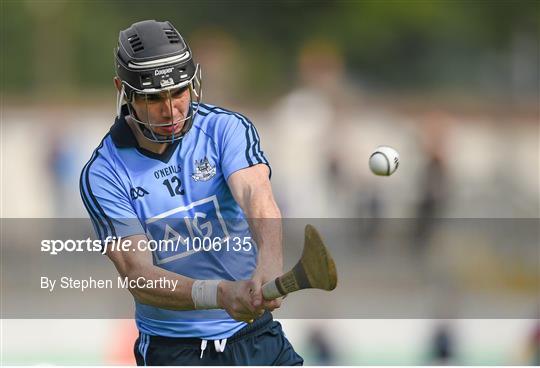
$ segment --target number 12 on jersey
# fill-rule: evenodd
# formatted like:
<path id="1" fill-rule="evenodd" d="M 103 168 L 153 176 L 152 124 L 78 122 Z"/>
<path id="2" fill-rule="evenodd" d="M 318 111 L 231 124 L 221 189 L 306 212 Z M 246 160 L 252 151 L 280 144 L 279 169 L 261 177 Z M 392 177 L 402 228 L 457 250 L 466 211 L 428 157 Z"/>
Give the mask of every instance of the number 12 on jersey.
<path id="1" fill-rule="evenodd" d="M 185 193 L 184 189 L 182 187 L 182 183 L 180 178 L 176 176 L 173 176 L 170 180 L 166 178 L 163 182 L 163 183 L 167 188 L 171 197 L 173 197 L 177 195 L 184 195 Z"/>

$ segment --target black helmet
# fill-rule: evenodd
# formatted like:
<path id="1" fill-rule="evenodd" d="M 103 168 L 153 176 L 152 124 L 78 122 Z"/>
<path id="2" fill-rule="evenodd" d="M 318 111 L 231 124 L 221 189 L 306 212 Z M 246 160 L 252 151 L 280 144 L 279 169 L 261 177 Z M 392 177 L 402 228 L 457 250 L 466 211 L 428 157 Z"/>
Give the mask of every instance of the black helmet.
<path id="1" fill-rule="evenodd" d="M 118 103 L 118 114 L 123 102 L 127 102 L 132 118 L 139 124 L 145 137 L 155 142 L 170 142 L 181 138 L 190 129 L 195 112 L 191 107 L 189 116 L 184 119 L 185 124 L 180 135 L 178 134 L 166 137 L 158 135 L 152 130 L 152 126 L 163 126 L 175 124 L 172 122 L 161 124 L 140 121 L 130 106 L 134 92 L 143 95 L 160 93 L 189 86 L 192 102 L 195 95 L 197 102 L 197 110 L 200 101 L 201 93 L 201 74 L 199 65 L 194 63 L 190 48 L 179 33 L 169 21 L 159 22 L 152 20 L 145 20 L 134 24 L 119 33 L 118 46 L 115 51 L 115 64 L 117 76 L 122 82 L 122 90 L 119 94 Z"/>

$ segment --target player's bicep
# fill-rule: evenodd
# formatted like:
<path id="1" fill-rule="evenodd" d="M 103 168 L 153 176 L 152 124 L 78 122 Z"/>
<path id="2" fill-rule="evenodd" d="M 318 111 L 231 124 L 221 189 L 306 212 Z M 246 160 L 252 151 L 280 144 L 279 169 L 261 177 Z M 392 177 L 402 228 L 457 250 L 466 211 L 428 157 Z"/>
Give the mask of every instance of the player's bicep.
<path id="1" fill-rule="evenodd" d="M 263 164 L 260 164 L 239 170 L 230 175 L 228 182 L 229 187 L 233 196 L 244 212 L 250 217 L 279 217 L 279 211 L 274 199 L 269 178 L 269 167 Z"/>
<path id="2" fill-rule="evenodd" d="M 147 267 L 153 265 L 151 251 L 147 249 L 146 245 L 147 239 L 146 235 L 134 235 L 120 239 L 120 244 L 117 242 L 111 242 L 107 244 L 106 254 L 114 264 L 117 270 L 122 277 L 131 276 L 138 270 L 142 270 Z"/>

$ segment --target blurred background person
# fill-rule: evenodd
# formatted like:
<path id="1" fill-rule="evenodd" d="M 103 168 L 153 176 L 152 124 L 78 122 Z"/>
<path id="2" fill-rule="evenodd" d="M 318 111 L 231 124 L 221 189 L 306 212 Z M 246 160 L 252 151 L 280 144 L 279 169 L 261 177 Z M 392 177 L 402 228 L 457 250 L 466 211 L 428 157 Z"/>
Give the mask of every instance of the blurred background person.
<path id="1" fill-rule="evenodd" d="M 526 352 L 526 357 L 525 364 L 536 366 L 540 366 L 540 320 L 537 320 L 530 331 L 527 343 Z"/>
<path id="2" fill-rule="evenodd" d="M 430 361 L 426 364 L 431 365 L 455 365 L 458 363 L 455 359 L 455 337 L 449 322 L 441 322 L 436 325 L 432 336 L 430 350 Z"/>
<path id="3" fill-rule="evenodd" d="M 422 127 L 421 145 L 424 159 L 424 167 L 420 175 L 418 200 L 416 204 L 414 219 L 416 219 L 415 233 L 412 242 L 414 249 L 414 254 L 418 257 L 422 258 L 428 249 L 434 231 L 441 218 L 445 216 L 445 210 L 449 195 L 447 165 L 446 160 L 446 141 L 448 134 L 448 118 L 442 111 L 436 111 L 428 114 L 424 119 Z"/>
<path id="4" fill-rule="evenodd" d="M 280 143 L 268 154 L 280 163 L 280 170 L 274 173 L 273 180 L 284 206 L 284 217 L 327 217 L 340 211 L 334 207 L 339 204 L 335 197 L 341 193 L 341 167 L 339 162 L 333 161 L 328 146 L 334 144 L 335 130 L 340 122 L 340 105 L 347 102 L 339 100 L 344 97 L 341 88 L 345 88 L 344 68 L 342 56 L 336 45 L 324 39 L 316 39 L 306 43 L 300 49 L 297 61 L 298 75 L 298 84 L 276 103 L 270 114 L 271 124 L 274 133 L 273 140 Z"/>
<path id="5" fill-rule="evenodd" d="M 324 330 L 316 327 L 313 327 L 308 334 L 309 334 L 308 342 L 311 350 L 314 357 L 313 365 L 319 365 L 323 366 L 334 365 L 338 364 L 335 358 L 335 354 L 334 349 L 330 342 L 329 343 L 328 337 Z"/>

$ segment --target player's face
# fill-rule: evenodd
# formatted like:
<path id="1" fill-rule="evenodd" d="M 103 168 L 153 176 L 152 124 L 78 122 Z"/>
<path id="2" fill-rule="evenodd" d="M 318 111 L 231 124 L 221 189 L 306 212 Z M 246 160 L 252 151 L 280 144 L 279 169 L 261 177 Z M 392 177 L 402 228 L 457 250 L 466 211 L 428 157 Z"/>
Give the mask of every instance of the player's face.
<path id="1" fill-rule="evenodd" d="M 184 126 L 185 120 L 189 113 L 190 96 L 189 87 L 185 87 L 153 94 L 134 94 L 132 105 L 140 121 L 152 124 L 149 128 L 155 133 L 162 136 L 169 136 L 179 134 Z"/>

